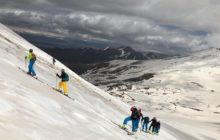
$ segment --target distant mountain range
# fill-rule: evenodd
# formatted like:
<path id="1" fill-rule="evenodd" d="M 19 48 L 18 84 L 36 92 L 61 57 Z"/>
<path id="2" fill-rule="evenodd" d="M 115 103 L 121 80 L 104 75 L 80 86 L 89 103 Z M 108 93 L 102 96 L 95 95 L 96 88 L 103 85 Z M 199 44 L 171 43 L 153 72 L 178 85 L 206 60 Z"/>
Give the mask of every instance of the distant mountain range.
<path id="1" fill-rule="evenodd" d="M 73 70 L 78 74 L 82 74 L 88 70 L 99 67 L 102 67 L 106 65 L 106 62 L 114 60 L 142 60 L 161 59 L 169 57 L 169 55 L 156 52 L 140 52 L 135 50 L 131 47 L 118 44 L 111 43 L 111 46 L 107 47 L 108 45 L 106 42 L 102 42 L 90 41 L 79 40 L 70 38 L 61 38 L 49 36 L 40 35 L 36 34 L 20 33 L 19 34 L 30 42 L 32 43 L 53 56 L 55 58 L 59 60 Z"/>
<path id="2" fill-rule="evenodd" d="M 41 49 L 42 49 L 53 56 L 57 59 L 59 60 L 79 74 L 83 73 L 89 69 L 91 69 L 97 65 L 104 64 L 104 62 L 106 62 L 114 60 L 145 60 L 156 59 L 160 59 L 168 57 L 168 55 L 152 52 L 138 52 L 133 49 L 130 47 L 116 47 L 118 48 L 113 47 L 99 48 L 71 48 L 49 48 L 41 47 Z"/>

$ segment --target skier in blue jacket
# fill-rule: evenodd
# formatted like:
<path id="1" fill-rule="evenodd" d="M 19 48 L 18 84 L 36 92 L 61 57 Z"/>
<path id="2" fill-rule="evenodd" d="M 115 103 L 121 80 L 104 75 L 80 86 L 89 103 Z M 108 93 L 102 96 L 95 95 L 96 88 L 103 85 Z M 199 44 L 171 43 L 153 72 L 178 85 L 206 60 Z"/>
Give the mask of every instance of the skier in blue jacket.
<path id="1" fill-rule="evenodd" d="M 131 114 L 131 115 L 125 118 L 123 124 L 122 128 L 125 129 L 126 129 L 126 126 L 124 125 L 127 125 L 128 121 L 132 121 L 132 132 L 136 132 L 137 131 L 140 120 L 140 119 L 142 116 L 141 109 L 137 109 L 134 105 L 133 107 L 130 108 L 132 109 L 130 109 L 132 113 Z"/>

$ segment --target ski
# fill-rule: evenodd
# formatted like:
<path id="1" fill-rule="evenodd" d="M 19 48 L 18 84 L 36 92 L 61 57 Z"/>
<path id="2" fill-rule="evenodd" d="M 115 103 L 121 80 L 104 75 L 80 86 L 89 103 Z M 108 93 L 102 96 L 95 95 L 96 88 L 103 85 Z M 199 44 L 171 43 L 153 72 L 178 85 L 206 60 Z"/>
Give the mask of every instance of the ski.
<path id="1" fill-rule="evenodd" d="M 23 69 L 20 67 L 17 68 L 26 74 L 37 80 L 42 83 L 48 86 L 60 94 L 61 94 L 66 97 L 72 100 L 73 101 L 75 101 L 75 99 L 67 95 L 64 95 L 63 92 L 53 87 L 48 84 L 47 84 L 39 79 L 38 77 L 35 77 L 29 74 Z"/>
<path id="2" fill-rule="evenodd" d="M 56 88 L 52 87 L 51 88 L 60 94 L 61 94 L 66 97 L 74 101 L 76 100 L 68 95 L 64 95 L 62 91 Z"/>
<path id="3" fill-rule="evenodd" d="M 124 130 L 127 134 L 128 135 L 135 135 L 126 128 L 123 128 L 122 125 L 118 124 L 113 121 L 110 121 L 114 124 L 117 125 L 120 129 Z"/>
<path id="4" fill-rule="evenodd" d="M 46 84 L 38 78 L 39 77 L 33 76 L 27 73 L 28 72 L 20 67 L 17 68 L 20 70 L 31 77 L 39 81 L 40 82 Z"/>

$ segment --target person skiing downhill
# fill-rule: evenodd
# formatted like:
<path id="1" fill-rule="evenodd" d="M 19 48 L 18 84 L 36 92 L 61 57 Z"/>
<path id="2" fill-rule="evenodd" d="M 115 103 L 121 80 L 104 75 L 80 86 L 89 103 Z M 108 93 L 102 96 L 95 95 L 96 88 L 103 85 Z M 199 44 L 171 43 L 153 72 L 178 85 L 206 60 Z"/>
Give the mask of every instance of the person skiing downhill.
<path id="1" fill-rule="evenodd" d="M 59 83 L 59 90 L 62 91 L 61 88 L 63 88 L 63 94 L 67 96 L 68 96 L 67 93 L 67 87 L 66 82 L 69 81 L 69 77 L 67 73 L 66 73 L 64 69 L 61 70 L 61 74 L 60 76 L 57 72 L 56 76 L 60 78 L 61 80 Z"/>
<path id="2" fill-rule="evenodd" d="M 32 76 L 36 76 L 36 74 L 34 70 L 34 65 L 36 60 L 36 56 L 33 52 L 33 49 L 29 49 L 29 52 L 27 57 L 24 58 L 27 58 L 29 61 L 28 70 L 27 74 L 30 74 Z"/>
<path id="3" fill-rule="evenodd" d="M 137 131 L 140 120 L 140 119 L 142 116 L 141 109 L 137 109 L 134 105 L 132 108 L 131 106 L 130 112 L 131 110 L 131 115 L 125 118 L 123 124 L 122 128 L 125 129 L 126 129 L 126 126 L 129 121 L 132 121 L 132 132 L 136 132 Z"/>
<path id="4" fill-rule="evenodd" d="M 150 121 L 151 123 L 149 129 L 149 131 L 153 132 L 155 128 L 157 121 L 156 117 L 152 117 L 154 118 Z M 152 127 L 152 131 L 151 129 Z"/>
<path id="5" fill-rule="evenodd" d="M 141 121 L 142 123 L 143 121 L 142 126 L 142 131 L 146 132 L 148 129 L 148 125 L 150 121 L 148 116 L 144 117 L 143 117 Z"/>

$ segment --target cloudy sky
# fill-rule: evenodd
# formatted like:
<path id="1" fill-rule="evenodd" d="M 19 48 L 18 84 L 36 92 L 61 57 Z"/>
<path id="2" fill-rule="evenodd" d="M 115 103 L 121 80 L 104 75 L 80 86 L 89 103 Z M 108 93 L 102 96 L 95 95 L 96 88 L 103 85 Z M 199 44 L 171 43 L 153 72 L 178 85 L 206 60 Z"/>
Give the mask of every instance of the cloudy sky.
<path id="1" fill-rule="evenodd" d="M 4 23 L 19 32 L 26 32 L 30 33 L 62 38 L 68 37 L 83 40 L 87 40 L 107 42 L 109 44 L 113 43 L 132 46 L 136 49 L 161 51 L 166 52 L 176 52 L 181 53 L 194 51 L 207 48 L 208 47 L 220 47 L 220 0 L 9 0 L 0 0 L 0 22 Z"/>

